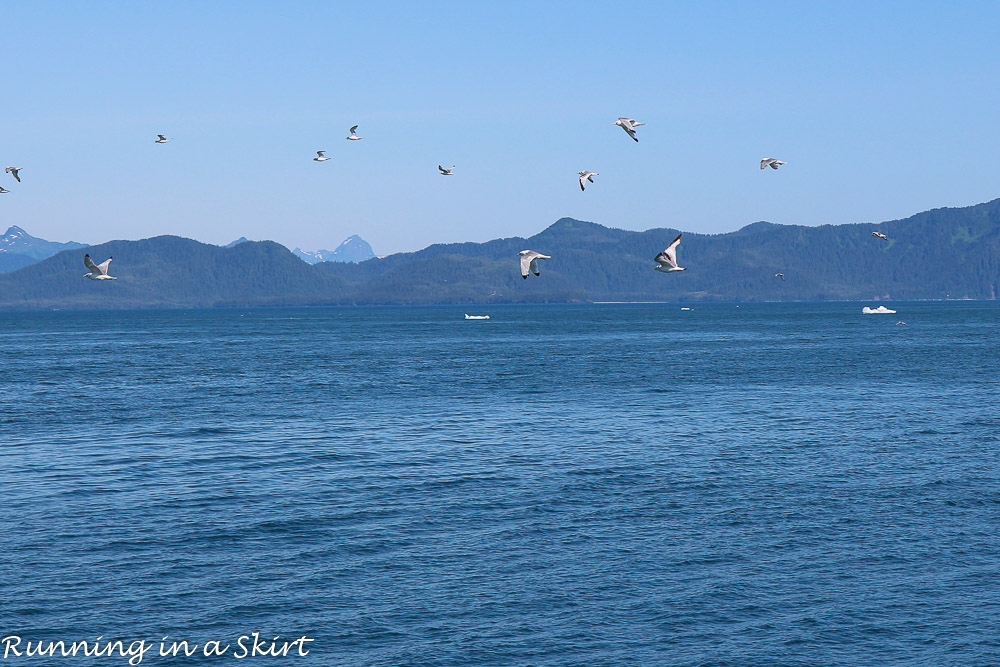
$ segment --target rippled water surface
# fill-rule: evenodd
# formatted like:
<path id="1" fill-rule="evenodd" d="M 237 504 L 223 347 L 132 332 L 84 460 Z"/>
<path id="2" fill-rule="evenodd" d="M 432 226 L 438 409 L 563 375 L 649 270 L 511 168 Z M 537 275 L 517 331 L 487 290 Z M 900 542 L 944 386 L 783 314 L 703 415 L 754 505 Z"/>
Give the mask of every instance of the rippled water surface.
<path id="1" fill-rule="evenodd" d="M 1000 308 L 990 303 L 900 303 L 897 315 L 861 315 L 861 304 L 652 305 L 214 310 L 173 312 L 0 314 L 0 519 L 0 633 L 31 639 L 215 639 L 235 644 L 227 657 L 145 658 L 142 665 L 231 663 L 237 637 L 258 631 L 269 639 L 313 638 L 308 657 L 256 658 L 249 664 L 386 665 L 983 665 L 1000 663 Z M 2 664 L 128 664 L 126 659 L 24 658 Z M 493 318 L 467 322 L 465 310 Z"/>

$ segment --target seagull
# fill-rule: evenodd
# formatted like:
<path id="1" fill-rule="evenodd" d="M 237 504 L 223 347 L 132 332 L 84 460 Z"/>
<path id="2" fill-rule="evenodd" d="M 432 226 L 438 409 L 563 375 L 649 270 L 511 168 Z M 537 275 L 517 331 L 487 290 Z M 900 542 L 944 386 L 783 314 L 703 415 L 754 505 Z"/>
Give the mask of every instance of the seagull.
<path id="1" fill-rule="evenodd" d="M 585 180 L 588 180 L 592 183 L 594 183 L 592 176 L 600 174 L 595 172 L 585 171 L 578 172 L 580 185 L 582 191 L 585 191 Z"/>
<path id="2" fill-rule="evenodd" d="M 156 143 L 160 144 L 169 142 L 171 140 L 162 135 L 163 134 L 159 134 L 157 135 L 158 139 L 153 142 Z"/>
<path id="3" fill-rule="evenodd" d="M 785 280 L 784 275 L 784 274 L 779 272 L 779 273 L 774 274 L 775 277 L 780 277 L 783 281 Z"/>
<path id="4" fill-rule="evenodd" d="M 888 241 L 888 237 L 885 234 L 875 231 L 870 234 L 874 237 L 884 240 Z"/>
<path id="5" fill-rule="evenodd" d="M 767 158 L 761 160 L 760 165 L 760 169 L 762 170 L 769 166 L 776 171 L 780 165 L 786 164 L 786 162 L 778 160 L 774 158 Z"/>
<path id="6" fill-rule="evenodd" d="M 313 161 L 321 162 L 322 161 L 330 160 L 331 158 L 325 156 L 325 150 L 316 151 L 317 157 L 313 158 Z"/>
<path id="7" fill-rule="evenodd" d="M 686 267 L 679 267 L 677 261 L 677 247 L 681 241 L 682 234 L 679 234 L 667 247 L 654 258 L 657 263 L 653 270 L 664 272 L 686 271 Z"/>
<path id="8" fill-rule="evenodd" d="M 537 259 L 548 259 L 552 257 L 544 255 L 532 250 L 524 250 L 519 253 L 521 258 L 520 263 L 521 274 L 523 279 L 527 279 L 529 272 L 537 276 L 540 275 L 537 264 Z"/>
<path id="9" fill-rule="evenodd" d="M 92 280 L 113 280 L 118 278 L 108 275 L 108 267 L 113 258 L 112 256 L 99 265 L 95 264 L 88 254 L 84 255 L 84 264 L 91 272 L 83 276 Z"/>
<path id="10" fill-rule="evenodd" d="M 907 323 L 904 321 L 897 321 L 896 325 L 900 325 L 907 326 Z"/>
<path id="11" fill-rule="evenodd" d="M 450 168 L 446 169 L 444 168 L 440 165 L 438 165 L 438 168 L 441 174 L 442 175 L 446 176 L 451 175 L 453 175 L 453 171 L 455 167 L 455 165 L 454 165 Z"/>
<path id="12" fill-rule="evenodd" d="M 634 141 L 638 142 L 635 131 L 636 127 L 645 125 L 645 123 L 636 122 L 634 119 L 620 117 L 613 124 L 621 127 Z"/>
<path id="13" fill-rule="evenodd" d="M 20 167 L 9 166 L 5 168 L 5 173 L 11 173 L 17 182 L 21 182 L 18 173 L 21 169 Z"/>
<path id="14" fill-rule="evenodd" d="M 10 191 L 0 186 L 0 194 L 9 193 Z"/>
<path id="15" fill-rule="evenodd" d="M 359 140 L 363 138 L 359 136 L 355 133 L 358 126 L 359 125 L 355 125 L 350 128 L 350 136 L 346 137 L 347 140 Z"/>

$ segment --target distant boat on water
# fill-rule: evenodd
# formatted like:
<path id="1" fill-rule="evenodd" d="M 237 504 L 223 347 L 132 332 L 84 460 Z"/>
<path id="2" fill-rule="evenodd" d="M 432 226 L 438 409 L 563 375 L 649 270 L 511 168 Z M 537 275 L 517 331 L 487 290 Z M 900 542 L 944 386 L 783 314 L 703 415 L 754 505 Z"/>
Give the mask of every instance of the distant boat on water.
<path id="1" fill-rule="evenodd" d="M 490 319 L 490 315 L 475 315 L 465 314 L 465 320 L 486 320 Z"/>
<path id="2" fill-rule="evenodd" d="M 865 314 L 895 314 L 897 311 L 889 309 L 883 305 L 881 305 L 876 308 L 872 308 L 865 306 L 862 311 Z"/>

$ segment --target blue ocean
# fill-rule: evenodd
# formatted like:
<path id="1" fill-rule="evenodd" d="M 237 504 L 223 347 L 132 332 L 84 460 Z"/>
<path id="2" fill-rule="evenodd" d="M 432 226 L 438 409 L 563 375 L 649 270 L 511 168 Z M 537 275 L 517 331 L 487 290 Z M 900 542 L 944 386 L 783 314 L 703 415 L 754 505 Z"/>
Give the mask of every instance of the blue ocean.
<path id="1" fill-rule="evenodd" d="M 129 665 L 127 656 L 17 656 L 29 642 L 151 642 L 140 664 L 385 665 L 733 665 L 997 665 L 1000 653 L 1000 304 L 979 302 L 894 303 L 897 314 L 863 315 L 862 304 L 614 304 L 16 313 L 0 313 L 0 519 L 0 636 L 0 665 Z M 161 643 L 187 642 L 193 655 L 158 656 Z"/>

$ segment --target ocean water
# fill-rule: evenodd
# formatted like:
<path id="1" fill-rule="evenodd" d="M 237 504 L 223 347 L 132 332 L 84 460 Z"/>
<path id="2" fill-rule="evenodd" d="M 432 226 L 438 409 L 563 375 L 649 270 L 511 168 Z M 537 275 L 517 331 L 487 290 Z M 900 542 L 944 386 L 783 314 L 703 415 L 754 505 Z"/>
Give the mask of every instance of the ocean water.
<path id="1" fill-rule="evenodd" d="M 30 640 L 188 641 L 198 652 L 187 659 L 146 654 L 140 664 L 224 664 L 238 657 L 239 641 L 252 633 L 281 642 L 307 636 L 308 656 L 246 657 L 251 665 L 1000 665 L 1000 307 L 993 302 L 898 303 L 898 315 L 864 315 L 856 303 L 739 305 L 605 304 L 566 306 L 417 307 L 0 314 L 0 573 L 0 635 Z M 126 665 L 127 657 L 106 658 L 0 656 L 0 665 Z M 211 639 L 231 646 L 222 657 L 201 654 Z M 462 313 L 491 314 L 489 321 L 465 321 Z"/>

